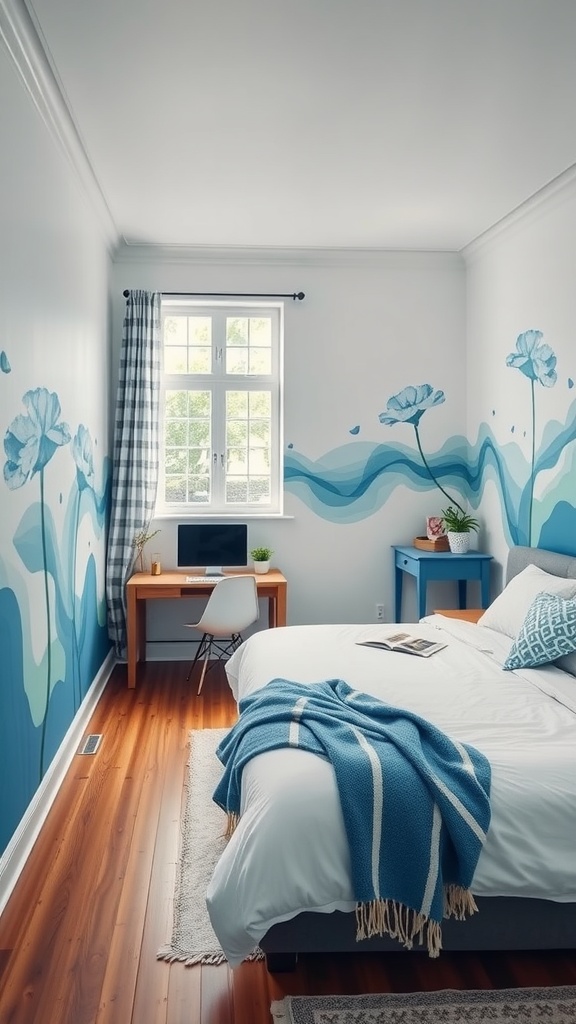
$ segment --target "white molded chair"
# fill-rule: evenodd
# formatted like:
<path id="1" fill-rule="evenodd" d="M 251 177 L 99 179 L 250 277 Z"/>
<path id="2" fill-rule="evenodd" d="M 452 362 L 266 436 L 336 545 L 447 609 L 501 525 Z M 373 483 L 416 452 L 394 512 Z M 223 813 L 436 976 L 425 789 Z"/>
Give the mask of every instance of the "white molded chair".
<path id="1" fill-rule="evenodd" d="M 198 690 L 200 694 L 211 656 L 219 660 L 232 654 L 242 642 L 241 631 L 257 620 L 259 616 L 259 608 L 256 581 L 253 575 L 237 575 L 222 578 L 215 585 L 200 619 L 197 623 L 185 624 L 192 628 L 199 629 L 203 634 L 187 677 L 189 680 L 198 661 L 203 660 L 203 665 Z"/>

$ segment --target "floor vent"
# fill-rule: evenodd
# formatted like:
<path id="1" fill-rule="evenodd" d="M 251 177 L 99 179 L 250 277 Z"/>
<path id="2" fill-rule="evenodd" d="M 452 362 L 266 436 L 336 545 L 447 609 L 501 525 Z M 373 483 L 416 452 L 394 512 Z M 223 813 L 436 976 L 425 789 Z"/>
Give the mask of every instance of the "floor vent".
<path id="1" fill-rule="evenodd" d="M 95 754 L 99 746 L 102 739 L 102 734 L 89 734 L 84 740 L 78 752 L 80 754 Z"/>

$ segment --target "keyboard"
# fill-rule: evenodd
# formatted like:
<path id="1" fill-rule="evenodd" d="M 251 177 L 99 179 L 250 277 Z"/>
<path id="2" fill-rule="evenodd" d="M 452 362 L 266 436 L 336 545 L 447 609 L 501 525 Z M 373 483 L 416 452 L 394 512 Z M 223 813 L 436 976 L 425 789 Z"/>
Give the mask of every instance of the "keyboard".
<path id="1" fill-rule="evenodd" d="M 204 582 L 215 583 L 223 578 L 223 576 L 217 575 L 200 575 L 196 576 L 185 576 L 185 583 L 199 583 Z"/>

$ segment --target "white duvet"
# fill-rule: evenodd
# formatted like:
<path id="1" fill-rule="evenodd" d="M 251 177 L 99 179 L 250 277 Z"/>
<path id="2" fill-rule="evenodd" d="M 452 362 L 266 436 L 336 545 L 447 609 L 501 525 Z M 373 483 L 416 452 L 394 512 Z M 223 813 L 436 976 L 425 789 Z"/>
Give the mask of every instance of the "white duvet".
<path id="1" fill-rule="evenodd" d="M 436 615 L 405 627 L 408 632 L 447 643 L 446 648 L 427 659 L 357 646 L 359 639 L 376 639 L 399 629 L 398 625 L 329 625 L 284 627 L 259 632 L 246 641 L 226 664 L 229 683 L 238 701 L 278 677 L 308 683 L 337 678 L 388 703 L 417 712 L 453 737 L 477 747 L 488 757 L 492 767 L 490 830 L 471 887 L 476 895 L 538 897 L 558 901 L 576 901 L 576 678 L 553 667 L 511 672 L 501 669 L 513 640 L 491 630 Z M 248 955 L 270 927 L 303 911 L 353 910 L 348 850 L 332 767 L 325 760 L 304 751 L 285 749 L 261 754 L 245 767 L 242 783 L 242 813 L 240 822 L 216 867 L 206 897 L 213 928 L 230 963 L 235 967 Z"/>

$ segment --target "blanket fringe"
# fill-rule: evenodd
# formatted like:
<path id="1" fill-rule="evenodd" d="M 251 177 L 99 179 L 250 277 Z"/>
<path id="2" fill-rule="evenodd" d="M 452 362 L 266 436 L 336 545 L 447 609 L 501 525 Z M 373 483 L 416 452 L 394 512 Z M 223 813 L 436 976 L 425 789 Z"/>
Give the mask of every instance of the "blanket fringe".
<path id="1" fill-rule="evenodd" d="M 240 819 L 240 814 L 233 812 L 227 812 L 227 821 L 226 828 L 224 834 L 224 839 L 229 840 L 233 834 L 238 824 Z"/>
<path id="2" fill-rule="evenodd" d="M 478 907 L 470 890 L 457 885 L 452 884 L 445 886 L 444 892 L 444 917 L 447 918 L 453 917 L 458 920 L 464 920 L 466 916 L 470 916 L 478 911 Z"/>
<path id="3" fill-rule="evenodd" d="M 430 958 L 438 958 L 442 947 L 441 923 L 432 920 L 425 915 L 410 908 L 394 900 L 384 899 L 377 899 L 372 901 L 360 902 L 356 904 L 357 941 L 386 934 L 402 943 L 408 950 L 413 949 L 414 942 L 427 947 Z M 478 910 L 473 897 L 469 890 L 457 885 L 447 885 L 444 892 L 444 918 L 452 917 L 461 920 Z"/>

